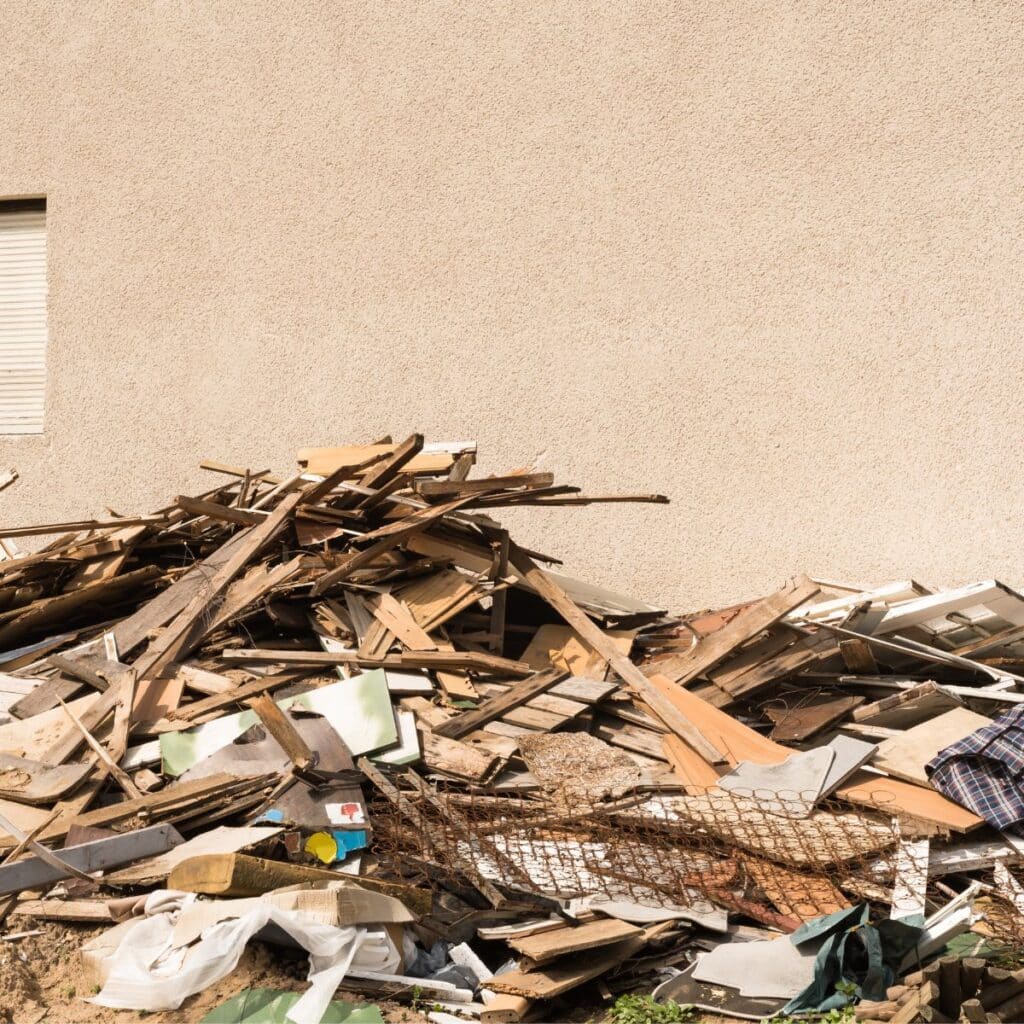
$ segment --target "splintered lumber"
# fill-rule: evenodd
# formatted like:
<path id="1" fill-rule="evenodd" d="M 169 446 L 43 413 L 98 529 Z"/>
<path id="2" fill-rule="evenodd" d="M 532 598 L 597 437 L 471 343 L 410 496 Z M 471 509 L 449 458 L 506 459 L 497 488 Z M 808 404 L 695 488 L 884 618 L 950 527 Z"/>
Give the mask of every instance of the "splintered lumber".
<path id="1" fill-rule="evenodd" d="M 240 532 L 226 541 L 222 546 L 178 579 L 168 588 L 141 606 L 131 615 L 115 624 L 111 630 L 122 658 L 129 654 L 153 633 L 168 623 L 186 607 L 198 593 L 204 592 L 210 580 L 223 565 L 240 549 L 247 538 L 245 532 Z"/>
<path id="2" fill-rule="evenodd" d="M 512 489 L 532 489 L 548 487 L 553 483 L 554 477 L 550 472 L 535 473 L 476 479 L 471 481 L 422 481 L 416 484 L 416 492 L 425 497 L 435 497 L 450 498 L 470 494 L 475 494 Z"/>
<path id="3" fill-rule="evenodd" d="M 359 480 L 362 487 L 381 489 L 387 485 L 403 471 L 409 469 L 422 450 L 424 443 L 424 435 L 415 432 L 405 441 L 396 447 L 391 453 L 369 468 Z"/>
<path id="4" fill-rule="evenodd" d="M 487 1006 L 448 983 L 359 971 L 345 982 L 369 992 L 409 995 L 421 983 L 496 1024 L 559 1012 L 546 1002 L 607 973 L 606 994 L 662 967 L 681 967 L 731 913 L 783 932 L 864 898 L 898 918 L 923 913 L 926 884 L 955 873 L 955 900 L 934 916 L 920 957 L 969 924 L 969 900 L 995 879 L 1000 914 L 987 918 L 993 932 L 1024 898 L 1015 874 L 1024 845 L 1010 835 L 970 842 L 954 836 L 983 822 L 933 788 L 920 765 L 951 736 L 929 734 L 942 710 L 1020 704 L 1014 673 L 1024 661 L 1024 595 L 993 581 L 933 594 L 911 580 L 867 589 L 799 577 L 762 600 L 684 615 L 554 573 L 559 559 L 523 547 L 494 518 L 500 509 L 573 508 L 596 502 L 661 501 L 659 494 L 591 494 L 528 465 L 474 478 L 474 443 L 432 445 L 418 434 L 303 452 L 304 474 L 209 464 L 226 481 L 204 494 L 179 495 L 152 515 L 90 519 L 12 531 L 42 533 L 43 549 L 24 556 L 0 539 L 0 819 L 6 830 L 0 876 L 37 887 L 20 906 L 54 920 L 107 921 L 107 896 L 84 900 L 81 893 L 162 884 L 207 895 L 248 898 L 284 886 L 357 885 L 396 897 L 424 918 L 417 941 L 505 938 L 519 957 L 518 969 L 486 980 Z M 860 1020 L 991 1020 L 1024 1015 L 1024 979 L 981 962 L 940 960 L 854 1011 Z M 202 850 L 244 850 L 246 842 L 202 842 L 213 825 L 241 826 L 281 817 L 259 859 L 236 853 L 164 853 L 158 872 L 139 844 L 154 829 L 180 827 Z M 99 878 L 73 860 L 90 843 L 132 866 Z M 912 773 L 890 756 L 914 725 L 925 734 Z M 769 794 L 744 796 L 721 778 L 741 765 Z M 808 792 L 784 807 L 777 776 L 798 784 L 807 771 Z M 733 923 L 723 941 L 765 938 L 765 931 Z M 62 901 L 30 872 L 44 870 L 68 892 Z M 844 734 L 857 732 L 889 742 L 881 752 Z M 643 922 L 666 913 L 676 919 L 649 929 Z M 0 897 L 0 921 L 17 901 Z M 988 720 L 960 714 L 968 730 Z M 927 680 L 940 663 L 942 687 Z"/>
<path id="5" fill-rule="evenodd" d="M 225 649 L 222 655 L 225 661 L 238 662 L 315 666 L 358 665 L 370 668 L 379 667 L 472 670 L 510 676 L 528 676 L 533 673 L 528 665 L 483 652 L 469 651 L 413 651 L 373 658 L 363 657 L 356 651 L 313 651 L 246 649 L 237 650 Z"/>
<path id="6" fill-rule="evenodd" d="M 285 496 L 275 510 L 264 522 L 247 530 L 245 540 L 191 601 L 178 614 L 157 639 L 153 641 L 134 665 L 139 678 L 158 677 L 169 664 L 187 654 L 198 640 L 203 628 L 197 631 L 196 624 L 214 601 L 219 597 L 252 557 L 280 531 L 284 528 L 289 516 L 302 498 L 302 491 L 297 491 Z"/>
<path id="7" fill-rule="evenodd" d="M 132 572 L 106 580 L 101 580 L 87 586 L 43 600 L 27 608 L 15 619 L 0 627 L 0 648 L 9 649 L 27 637 L 52 624 L 63 624 L 78 611 L 98 602 L 111 602 L 131 594 L 161 578 L 163 574 L 157 566 L 146 566 Z"/>
<path id="8" fill-rule="evenodd" d="M 140 797 L 143 795 L 131 779 L 111 757 L 104 747 L 98 743 L 81 721 L 67 705 L 61 701 L 60 705 L 88 745 L 104 765 L 106 769 L 130 799 Z"/>
<path id="9" fill-rule="evenodd" d="M 430 771 L 480 783 L 491 777 L 499 760 L 497 756 L 478 747 L 442 736 L 429 729 L 420 730 L 420 742 L 424 764 Z"/>
<path id="10" fill-rule="evenodd" d="M 664 930 L 664 926 L 656 926 L 609 946 L 604 947 L 598 952 L 589 951 L 568 957 L 554 965 L 528 971 L 514 971 L 495 976 L 487 982 L 487 987 L 493 991 L 521 996 L 528 999 L 550 999 L 581 985 L 637 954 L 658 931 Z"/>
<path id="11" fill-rule="evenodd" d="M 177 495 L 174 500 L 176 505 L 191 515 L 198 516 L 204 516 L 244 526 L 257 525 L 266 519 L 266 515 L 246 511 L 214 502 L 192 497 Z"/>
<path id="12" fill-rule="evenodd" d="M 317 757 L 298 732 L 294 725 L 273 699 L 264 693 L 247 701 L 249 707 L 256 712 L 264 726 L 285 752 L 297 770 L 306 771 L 316 763 Z"/>
<path id="13" fill-rule="evenodd" d="M 529 556 L 515 544 L 510 544 L 509 560 L 534 590 L 549 603 L 584 640 L 605 657 L 613 671 L 632 689 L 645 700 L 661 721 L 711 763 L 718 764 L 724 760 L 724 754 L 705 738 L 692 723 L 655 688 L 637 666 L 619 651 L 615 644 Z"/>
<path id="14" fill-rule="evenodd" d="M 571 928 L 567 927 L 509 940 L 509 945 L 535 964 L 544 963 L 564 955 L 613 944 L 641 934 L 641 929 L 626 922 L 611 918 L 602 918 Z"/>
<path id="15" fill-rule="evenodd" d="M 553 687 L 568 675 L 565 670 L 552 669 L 544 672 L 540 672 L 521 680 L 510 687 L 502 695 L 493 697 L 486 701 L 476 710 L 467 712 L 433 728 L 433 732 L 438 735 L 452 739 L 459 739 L 517 708 Z"/>
<path id="16" fill-rule="evenodd" d="M 683 684 L 701 675 L 739 647 L 776 623 L 788 614 L 820 593 L 820 587 L 805 576 L 798 576 L 777 592 L 747 609 L 722 628 L 699 641 L 692 651 L 660 661 L 656 665 L 657 673 L 677 683 Z"/>
<path id="17" fill-rule="evenodd" d="M 381 555 L 390 551 L 400 543 L 423 531 L 433 523 L 470 502 L 471 497 L 462 497 L 446 503 L 418 510 L 399 520 L 362 535 L 362 541 L 375 540 L 376 542 L 352 555 L 341 565 L 329 571 L 319 578 L 313 588 L 313 596 L 319 596 L 335 585 L 349 578 L 359 569 L 370 564 Z"/>
<path id="18" fill-rule="evenodd" d="M 129 833 L 59 850 L 59 861 L 81 872 L 91 873 L 164 852 L 184 841 L 175 828 L 167 824 L 160 824 Z M 0 866 L 0 895 L 40 888 L 67 877 L 71 874 L 37 856 Z"/>
<path id="19" fill-rule="evenodd" d="M 10 538 L 60 533 L 73 533 L 111 529 L 119 529 L 131 526 L 156 526 L 167 522 L 167 515 L 151 515 L 147 516 L 130 517 L 108 520 L 84 520 L 61 523 L 11 528 L 0 528 L 0 538 Z"/>
<path id="20" fill-rule="evenodd" d="M 279 862 L 237 853 L 217 853 L 192 856 L 174 865 L 168 877 L 168 885 L 182 891 L 229 897 L 249 897 L 287 886 L 305 883 L 337 880 L 337 873 L 323 868 Z"/>
<path id="21" fill-rule="evenodd" d="M 82 782 L 93 769 L 89 763 L 52 765 L 7 754 L 0 753 L 0 798 L 33 804 L 53 802 Z"/>
<path id="22" fill-rule="evenodd" d="M 84 827 L 113 828 L 130 823 L 141 816 L 151 820 L 181 821 L 197 816 L 214 807 L 232 803 L 240 798 L 247 798 L 249 806 L 259 800 L 264 787 L 276 778 L 270 775 L 239 779 L 224 772 L 202 778 L 173 784 L 159 791 L 87 812 L 77 816 L 76 823 Z"/>
<path id="23" fill-rule="evenodd" d="M 41 900 L 23 900 L 16 904 L 11 911 L 11 916 L 29 916 L 41 920 L 69 921 L 95 923 L 113 923 L 110 907 L 105 901 L 87 900 L 39 899 Z"/>

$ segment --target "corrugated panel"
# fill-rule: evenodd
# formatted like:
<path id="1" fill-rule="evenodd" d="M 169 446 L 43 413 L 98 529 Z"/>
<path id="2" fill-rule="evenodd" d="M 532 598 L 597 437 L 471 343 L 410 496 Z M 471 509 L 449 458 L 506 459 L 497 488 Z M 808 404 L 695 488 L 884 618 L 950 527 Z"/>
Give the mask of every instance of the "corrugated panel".
<path id="1" fill-rule="evenodd" d="M 46 243 L 45 210 L 6 211 L 0 205 L 0 434 L 41 434 L 43 430 L 47 328 L 46 313 Z"/>

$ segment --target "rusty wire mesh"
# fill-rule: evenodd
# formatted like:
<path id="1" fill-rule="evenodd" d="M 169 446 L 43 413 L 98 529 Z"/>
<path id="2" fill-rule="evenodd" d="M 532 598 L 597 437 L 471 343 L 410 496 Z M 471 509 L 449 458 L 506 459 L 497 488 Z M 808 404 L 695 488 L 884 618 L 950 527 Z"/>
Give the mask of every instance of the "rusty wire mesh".
<path id="1" fill-rule="evenodd" d="M 493 885 L 512 898 L 532 894 L 560 900 L 588 897 L 675 908 L 694 919 L 712 921 L 726 911 L 790 932 L 805 921 L 867 899 L 900 917 L 944 904 L 949 896 L 926 887 L 928 846 L 907 841 L 895 819 L 883 813 L 828 804 L 816 806 L 799 794 L 727 792 L 718 788 L 690 794 L 635 794 L 614 799 L 587 799 L 585 787 L 576 780 L 561 787 L 528 794 L 511 794 L 494 789 L 472 792 L 439 789 L 431 802 L 410 791 L 401 806 L 380 799 L 373 807 L 374 847 L 382 870 L 413 877 L 434 890 L 471 886 L 479 892 Z"/>

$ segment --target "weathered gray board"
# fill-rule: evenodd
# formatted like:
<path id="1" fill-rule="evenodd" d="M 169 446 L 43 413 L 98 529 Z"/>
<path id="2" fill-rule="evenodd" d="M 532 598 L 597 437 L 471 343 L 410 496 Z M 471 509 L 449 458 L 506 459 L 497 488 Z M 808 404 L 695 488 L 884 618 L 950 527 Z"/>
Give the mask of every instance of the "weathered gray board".
<path id="1" fill-rule="evenodd" d="M 90 873 L 162 853 L 184 842 L 183 838 L 171 824 L 160 824 L 136 831 L 54 851 L 55 855 L 74 868 Z M 38 889 L 65 878 L 69 875 L 39 858 L 36 857 L 0 866 L 0 895 L 6 895 L 26 889 Z"/>

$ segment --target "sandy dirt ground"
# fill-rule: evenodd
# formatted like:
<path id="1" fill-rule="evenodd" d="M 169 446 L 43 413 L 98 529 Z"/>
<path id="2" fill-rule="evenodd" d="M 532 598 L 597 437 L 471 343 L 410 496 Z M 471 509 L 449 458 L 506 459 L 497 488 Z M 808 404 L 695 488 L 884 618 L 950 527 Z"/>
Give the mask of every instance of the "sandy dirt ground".
<path id="1" fill-rule="evenodd" d="M 97 991 L 82 964 L 79 949 L 106 928 L 95 926 L 32 921 L 22 917 L 18 922 L 19 930 L 41 932 L 15 941 L 0 942 L 0 1024 L 194 1024 L 215 1007 L 245 988 L 265 988 L 301 992 L 306 989 L 307 960 L 304 954 L 257 942 L 250 943 L 234 971 L 212 987 L 185 1000 L 177 1011 L 150 1012 L 104 1008 L 87 1001 Z M 428 1024 L 428 1005 L 421 1012 L 390 1000 L 382 1000 L 341 988 L 335 997 L 357 1003 L 375 1003 L 381 1010 L 387 1024 Z M 563 1022 L 598 1024 L 609 1020 L 607 1003 L 597 1000 L 563 1010 L 557 1021 L 544 1019 L 540 1024 L 559 1024 Z M 709 1015 L 699 1018 L 701 1024 L 729 1024 L 729 1019 Z"/>
<path id="2" fill-rule="evenodd" d="M 300 992 L 306 990 L 306 956 L 256 942 L 250 943 L 235 971 L 210 988 L 185 1000 L 178 1010 L 152 1013 L 104 1008 L 87 1001 L 96 991 L 82 966 L 79 951 L 83 944 L 105 929 L 92 926 L 25 922 L 22 930 L 40 930 L 41 934 L 14 941 L 0 943 L 0 1021 L 23 1024 L 133 1024 L 137 1021 L 153 1024 L 191 1024 L 242 989 L 263 987 Z M 388 1024 L 425 1024 L 428 1018 L 406 1006 L 342 990 L 335 997 L 355 1002 L 375 1002 L 381 1009 Z"/>

